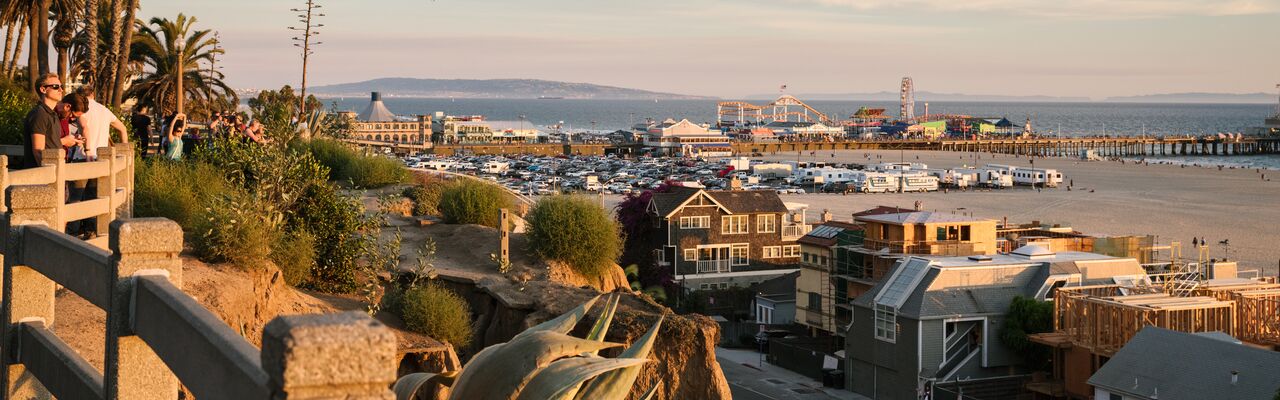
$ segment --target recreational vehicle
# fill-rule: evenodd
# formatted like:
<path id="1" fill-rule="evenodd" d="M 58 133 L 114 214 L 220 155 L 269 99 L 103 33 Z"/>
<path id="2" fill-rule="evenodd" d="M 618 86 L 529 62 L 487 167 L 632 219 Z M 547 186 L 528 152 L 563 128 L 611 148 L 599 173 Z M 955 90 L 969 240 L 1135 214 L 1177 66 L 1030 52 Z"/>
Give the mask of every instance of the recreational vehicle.
<path id="1" fill-rule="evenodd" d="M 974 175 L 962 173 L 954 169 L 927 169 L 922 171 L 937 178 L 939 184 L 959 188 L 964 188 L 974 185 L 972 179 Z"/>
<path id="2" fill-rule="evenodd" d="M 880 172 L 916 171 L 928 169 L 927 164 L 920 163 L 900 162 L 898 163 L 881 163 L 868 165 L 866 168 L 868 170 Z"/>
<path id="3" fill-rule="evenodd" d="M 439 171 L 444 171 L 449 170 L 454 168 L 456 163 L 449 161 L 428 161 L 424 162 L 420 162 L 417 164 L 417 168 Z"/>
<path id="4" fill-rule="evenodd" d="M 1011 174 L 1004 170 L 984 168 L 959 168 L 955 170 L 958 173 L 966 176 L 971 184 L 971 185 L 989 188 L 1008 188 L 1013 186 L 1013 182 Z"/>
<path id="5" fill-rule="evenodd" d="M 919 172 L 907 174 L 900 174 L 897 178 L 900 180 L 902 192 L 925 192 L 938 190 L 939 184 L 939 178 Z"/>
<path id="6" fill-rule="evenodd" d="M 489 161 L 484 163 L 482 167 L 480 172 L 484 173 L 493 174 L 498 174 L 505 173 L 509 169 L 510 163 L 506 162 L 496 161 Z"/>
<path id="7" fill-rule="evenodd" d="M 893 175 L 873 172 L 864 172 L 854 176 L 854 179 L 850 182 L 854 187 L 856 191 L 864 193 L 879 193 L 896 192 L 898 189 L 898 177 Z"/>
<path id="8" fill-rule="evenodd" d="M 803 184 L 826 183 L 834 183 L 847 182 L 853 178 L 859 172 L 843 168 L 822 167 L 820 168 L 803 168 L 797 169 L 794 175 L 797 181 Z"/>
<path id="9" fill-rule="evenodd" d="M 988 164 L 985 168 L 1007 172 L 1012 178 L 1013 183 L 1017 185 L 1036 185 L 1048 187 L 1056 187 L 1063 181 L 1061 173 L 1053 169 L 1048 169 L 1024 167 L 1018 167 L 1006 165 L 994 164 Z"/>

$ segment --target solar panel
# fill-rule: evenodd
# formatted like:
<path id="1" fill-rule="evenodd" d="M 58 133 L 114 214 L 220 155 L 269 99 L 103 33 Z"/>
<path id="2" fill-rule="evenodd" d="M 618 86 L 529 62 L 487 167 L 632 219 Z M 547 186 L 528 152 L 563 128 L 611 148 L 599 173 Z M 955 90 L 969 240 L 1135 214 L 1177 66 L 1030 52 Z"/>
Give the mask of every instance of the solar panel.
<path id="1" fill-rule="evenodd" d="M 834 237 L 844 230 L 844 229 L 832 226 L 821 225 L 816 227 L 806 235 L 820 238 L 829 239 Z"/>
<path id="2" fill-rule="evenodd" d="M 910 258 L 892 275 L 875 300 L 878 304 L 897 308 L 902 306 L 909 294 L 919 283 L 930 264 L 928 260 L 916 258 Z"/>

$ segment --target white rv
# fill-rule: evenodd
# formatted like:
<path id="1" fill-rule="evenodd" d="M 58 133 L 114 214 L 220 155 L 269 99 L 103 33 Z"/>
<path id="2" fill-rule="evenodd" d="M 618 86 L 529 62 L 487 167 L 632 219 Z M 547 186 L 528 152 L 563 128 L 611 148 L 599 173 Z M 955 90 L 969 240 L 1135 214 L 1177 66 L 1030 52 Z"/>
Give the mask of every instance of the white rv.
<path id="1" fill-rule="evenodd" d="M 889 162 L 891 163 L 881 163 L 868 165 L 865 169 L 878 172 L 917 171 L 928 169 L 928 164 L 904 162 L 895 163 Z"/>
<path id="2" fill-rule="evenodd" d="M 860 172 L 844 168 L 821 167 L 819 168 L 801 168 L 796 170 L 794 176 L 795 180 L 803 184 L 826 183 L 840 183 L 847 182 L 853 179 L 855 175 L 860 174 Z"/>
<path id="3" fill-rule="evenodd" d="M 901 185 L 901 192 L 925 192 L 938 190 L 939 184 L 939 180 L 937 177 L 918 172 L 914 173 L 902 174 L 897 175 Z"/>
<path id="4" fill-rule="evenodd" d="M 1026 168 L 1021 168 L 1013 171 L 1013 180 L 1015 184 L 1036 185 L 1047 187 L 1058 187 L 1063 181 L 1062 174 L 1054 169 Z"/>
<path id="5" fill-rule="evenodd" d="M 451 161 L 433 161 L 419 162 L 416 167 L 430 170 L 443 171 L 454 169 L 456 163 Z"/>
<path id="6" fill-rule="evenodd" d="M 508 170 L 510 165 L 508 162 L 494 161 L 485 162 L 481 168 L 480 172 L 484 173 L 493 174 L 500 174 L 504 173 Z"/>
<path id="7" fill-rule="evenodd" d="M 898 177 L 894 175 L 874 172 L 864 172 L 854 176 L 854 179 L 849 183 L 854 186 L 856 191 L 864 193 L 879 193 L 896 192 L 898 189 Z"/>
<path id="8" fill-rule="evenodd" d="M 927 169 L 922 171 L 938 179 L 939 184 L 959 188 L 974 186 L 973 179 L 976 175 L 962 173 L 955 169 Z"/>

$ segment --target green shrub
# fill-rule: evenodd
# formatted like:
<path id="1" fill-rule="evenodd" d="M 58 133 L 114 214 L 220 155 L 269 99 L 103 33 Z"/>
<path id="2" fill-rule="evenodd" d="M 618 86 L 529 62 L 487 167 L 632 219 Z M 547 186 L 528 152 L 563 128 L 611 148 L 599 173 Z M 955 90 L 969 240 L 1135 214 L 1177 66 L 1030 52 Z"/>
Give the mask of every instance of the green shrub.
<path id="1" fill-rule="evenodd" d="M 331 183 L 311 185 L 297 201 L 288 218 L 287 224 L 293 231 L 305 231 L 314 237 L 317 257 L 310 281 L 304 286 L 326 292 L 350 292 L 357 288 L 358 262 L 370 247 L 377 224 L 365 216 L 363 206 L 358 199 L 342 195 Z"/>
<path id="2" fill-rule="evenodd" d="M 437 183 L 426 186 L 410 186 L 404 190 L 403 195 L 408 198 L 413 202 L 413 215 L 418 216 L 433 216 L 440 215 L 440 206 L 441 198 L 445 185 L 442 183 Z"/>
<path id="3" fill-rule="evenodd" d="M 472 334 L 469 305 L 461 297 L 449 290 L 434 284 L 429 284 L 408 289 L 403 295 L 401 302 L 401 314 L 408 329 L 451 344 L 457 347 L 465 347 L 470 344 Z"/>
<path id="4" fill-rule="evenodd" d="M 228 183 L 220 170 L 208 164 L 196 162 L 175 162 L 158 158 L 136 163 L 135 172 L 134 212 L 137 217 L 160 217 L 169 218 L 188 230 L 192 227 L 197 217 L 211 204 L 215 197 L 232 190 L 240 190 Z"/>
<path id="5" fill-rule="evenodd" d="M 193 225 L 192 242 L 198 256 L 203 260 L 211 262 L 229 262 L 244 268 L 254 268 L 260 266 L 263 261 L 269 260 L 273 243 L 280 240 L 279 221 L 268 215 L 260 205 L 260 200 L 236 191 L 229 191 L 223 195 L 215 197 L 197 218 Z"/>
<path id="6" fill-rule="evenodd" d="M 469 179 L 463 179 L 446 186 L 441 194 L 440 209 L 446 223 L 457 224 L 477 224 L 492 227 L 498 227 L 500 210 L 504 208 L 510 209 L 514 207 L 514 200 L 503 188 L 495 184 Z"/>
<path id="7" fill-rule="evenodd" d="M 25 90 L 10 82 L 0 78 L 0 144 L 19 145 L 23 143 L 22 130 L 25 117 L 35 104 L 34 98 L 29 90 Z M 11 164 L 17 163 L 11 160 Z"/>
<path id="8" fill-rule="evenodd" d="M 274 242 L 271 251 L 271 259 L 280 269 L 286 282 L 293 286 L 302 286 L 310 280 L 313 268 L 316 264 L 317 253 L 315 239 L 309 232 L 296 232 L 285 235 L 279 240 Z"/>
<path id="9" fill-rule="evenodd" d="M 529 212 L 527 237 L 530 249 L 535 254 L 544 259 L 561 261 L 568 264 L 583 276 L 597 277 L 606 272 L 621 253 L 622 242 L 620 226 L 598 203 L 586 197 L 572 196 L 552 196 L 541 199 Z"/>
<path id="10" fill-rule="evenodd" d="M 1038 370 L 1048 370 L 1051 366 L 1051 355 L 1047 347 L 1038 345 L 1030 341 L 1027 335 L 1053 331 L 1053 302 L 1041 301 L 1034 298 L 1017 296 L 1012 301 L 998 333 L 1001 343 L 1013 350 L 1017 354 L 1021 355 L 1025 366 Z"/>
<path id="11" fill-rule="evenodd" d="M 408 177 L 408 172 L 400 162 L 392 158 L 360 152 L 341 142 L 330 139 L 315 139 L 305 143 L 299 143 L 294 146 L 296 150 L 308 152 L 318 161 L 330 169 L 329 179 L 342 182 L 349 182 L 359 188 L 376 188 L 405 182 Z"/>

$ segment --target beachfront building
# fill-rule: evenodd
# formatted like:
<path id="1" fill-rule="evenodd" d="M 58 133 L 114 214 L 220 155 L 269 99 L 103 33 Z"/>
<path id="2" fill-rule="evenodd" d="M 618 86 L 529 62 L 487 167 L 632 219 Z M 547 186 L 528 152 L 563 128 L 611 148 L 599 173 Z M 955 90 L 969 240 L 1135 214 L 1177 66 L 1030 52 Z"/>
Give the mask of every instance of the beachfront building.
<path id="1" fill-rule="evenodd" d="M 345 118 L 350 122 L 352 127 L 350 137 L 357 140 L 386 143 L 427 145 L 431 141 L 432 121 L 431 116 L 419 115 L 412 118 L 399 117 L 388 110 L 382 100 L 379 92 L 372 92 L 370 104 L 359 113 L 345 112 L 339 113 L 339 118 Z"/>
<path id="2" fill-rule="evenodd" d="M 795 272 L 800 258 L 800 245 L 795 241 L 808 232 L 811 227 L 804 222 L 807 205 L 783 202 L 776 192 L 770 190 L 748 191 L 709 191 L 697 188 L 677 187 L 666 193 L 655 193 L 650 201 L 649 210 L 659 221 L 658 229 L 661 234 L 652 245 L 655 250 L 660 250 L 659 263 L 672 269 L 675 278 L 685 290 L 700 290 L 726 288 L 733 286 L 745 287 L 773 277 Z"/>
<path id="3" fill-rule="evenodd" d="M 944 119 L 935 121 L 905 122 L 898 122 L 881 126 L 880 130 L 883 134 L 900 138 L 935 139 L 939 138 L 946 134 L 947 130 L 947 123 Z"/>
<path id="4" fill-rule="evenodd" d="M 1127 400 L 1149 399 L 1176 400 L 1219 399 L 1224 400 L 1270 399 L 1275 397 L 1280 383 L 1280 353 L 1247 345 L 1221 332 L 1188 333 L 1148 326 L 1142 330 L 1087 380 L 1092 388 L 1092 398 L 1100 400 L 1120 399 Z"/>
<path id="5" fill-rule="evenodd" d="M 844 328 L 851 322 L 853 293 L 850 280 L 856 278 L 848 262 L 838 262 L 838 254 L 843 247 L 860 245 L 863 238 L 863 226 L 850 222 L 827 220 L 814 226 L 809 233 L 797 240 L 801 247 L 801 271 L 796 283 L 796 299 L 795 322 L 807 328 L 810 336 L 845 336 Z M 829 218 L 824 212 L 824 220 Z"/>
<path id="6" fill-rule="evenodd" d="M 732 148 L 730 144 L 730 138 L 717 130 L 693 123 L 686 119 L 678 121 L 668 119 L 661 123 L 649 125 L 644 136 L 644 145 L 658 154 L 672 156 L 707 157 L 722 157 L 732 155 Z"/>
<path id="7" fill-rule="evenodd" d="M 1053 252 L 1042 246 L 1030 245 L 1006 254 L 953 257 L 907 257 L 897 263 L 888 277 L 853 302 L 852 320 L 846 334 L 846 387 L 859 394 L 878 399 L 920 399 L 931 393 L 938 398 L 953 398 L 960 389 L 970 395 L 983 391 L 983 398 L 1017 398 L 1024 375 L 1030 372 L 1021 365 L 1024 358 L 1003 344 L 998 332 L 1015 297 L 1051 300 L 1062 285 L 1091 285 L 1145 279 L 1146 273 L 1136 260 L 1081 252 Z"/>
<path id="8" fill-rule="evenodd" d="M 481 116 L 443 116 L 440 125 L 439 134 L 444 143 L 477 144 L 495 144 L 532 143 L 544 141 L 549 135 L 528 121 L 490 121 Z"/>
<path id="9" fill-rule="evenodd" d="M 883 108 L 868 108 L 864 106 L 859 108 L 855 113 L 850 116 L 850 120 L 846 124 L 846 130 L 848 134 L 858 138 L 869 139 L 881 134 L 881 126 L 885 124 L 893 118 L 884 114 L 886 110 Z"/>
<path id="10" fill-rule="evenodd" d="M 949 256 L 992 255 L 997 253 L 996 220 L 977 218 L 960 214 L 919 211 L 904 212 L 900 209 L 892 207 L 880 207 L 854 214 L 854 222 L 863 226 L 864 234 L 861 242 L 838 248 L 835 254 L 836 262 L 846 264 L 850 297 L 859 296 L 885 277 L 896 262 L 909 256 Z"/>
<path id="11" fill-rule="evenodd" d="M 845 138 L 845 129 L 838 126 L 829 126 L 819 122 L 799 121 L 773 121 L 764 125 L 764 128 L 768 129 L 782 141 L 831 141 Z"/>

